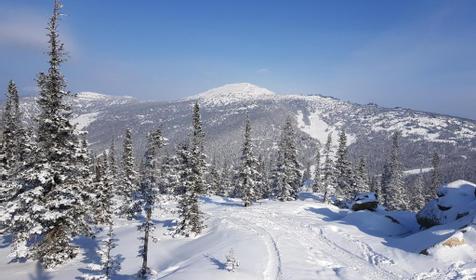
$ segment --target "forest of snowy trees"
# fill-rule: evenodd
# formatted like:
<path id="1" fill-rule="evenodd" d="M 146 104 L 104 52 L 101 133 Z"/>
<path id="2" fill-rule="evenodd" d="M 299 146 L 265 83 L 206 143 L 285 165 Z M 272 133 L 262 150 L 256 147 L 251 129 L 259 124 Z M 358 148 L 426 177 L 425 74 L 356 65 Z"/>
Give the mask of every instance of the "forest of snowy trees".
<path id="1" fill-rule="evenodd" d="M 65 57 L 65 51 L 57 30 L 61 14 L 61 3 L 55 0 L 54 10 L 48 25 L 49 48 L 48 52 L 49 68 L 37 76 L 39 95 L 37 102 L 41 110 L 32 129 L 24 125 L 20 111 L 19 94 L 14 82 L 10 81 L 7 86 L 7 98 L 1 125 L 2 135 L 0 145 L 0 175 L 1 231 L 13 235 L 13 259 L 36 259 L 46 268 L 56 267 L 76 257 L 78 250 L 71 242 L 79 236 L 94 236 L 99 229 L 107 233 L 100 249 L 102 258 L 99 270 L 103 278 L 94 279 L 109 279 L 116 266 L 115 258 L 110 252 L 115 245 L 114 222 L 116 217 L 140 220 L 138 228 L 142 235 L 139 253 L 144 263 L 137 274 L 144 279 L 150 272 L 148 265 L 148 249 L 153 239 L 154 224 L 152 218 L 155 209 L 160 209 L 161 199 L 174 199 L 178 200 L 178 217 L 174 234 L 188 237 L 200 234 L 207 227 L 198 203 L 201 195 L 214 195 L 241 198 L 245 207 L 249 207 L 261 199 L 274 199 L 285 202 L 297 199 L 300 191 L 310 191 L 323 194 L 323 200 L 346 208 L 358 193 L 375 192 L 383 206 L 393 210 L 401 209 L 418 210 L 430 199 L 436 196 L 436 189 L 441 183 L 438 154 L 431 155 L 433 163 L 431 189 L 424 189 L 420 175 L 411 187 L 404 186 L 402 165 L 399 156 L 399 131 L 394 132 L 391 142 L 392 148 L 380 175 L 369 176 L 364 155 L 356 162 L 349 161 L 346 134 L 343 130 L 337 136 L 330 133 L 323 148 L 315 151 L 314 161 L 303 164 L 298 161 L 294 120 L 289 116 L 283 124 L 273 157 L 261 154 L 253 142 L 253 124 L 247 119 L 244 125 L 241 154 L 237 155 L 239 166 L 234 167 L 227 163 L 220 169 L 204 152 L 205 131 L 203 130 L 199 103 L 194 103 L 190 137 L 178 144 L 173 154 L 164 154 L 162 147 L 169 144 L 158 123 L 156 130 L 150 132 L 147 139 L 147 148 L 142 159 L 135 159 L 131 129 L 124 131 L 122 150 L 118 155 L 114 141 L 107 151 L 97 156 L 88 150 L 87 135 L 79 132 L 71 122 L 71 108 L 66 98 L 71 96 L 61 70 Z M 337 150 L 332 144 L 332 137 L 339 137 Z M 273 158 L 271 164 L 263 158 Z"/>

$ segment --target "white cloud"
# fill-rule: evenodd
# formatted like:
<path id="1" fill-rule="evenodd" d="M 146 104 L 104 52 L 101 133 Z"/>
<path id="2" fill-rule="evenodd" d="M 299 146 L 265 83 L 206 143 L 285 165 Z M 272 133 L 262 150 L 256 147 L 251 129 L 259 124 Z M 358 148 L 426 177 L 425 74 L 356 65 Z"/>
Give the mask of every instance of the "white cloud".
<path id="1" fill-rule="evenodd" d="M 45 30 L 48 20 L 49 15 L 40 13 L 31 9 L 25 8 L 12 8 L 1 6 L 0 9 L 0 47 L 28 48 L 31 49 L 45 49 L 48 41 Z M 72 38 L 68 32 L 64 30 L 61 30 L 61 39 L 65 44 L 69 53 L 74 49 L 74 44 Z"/>

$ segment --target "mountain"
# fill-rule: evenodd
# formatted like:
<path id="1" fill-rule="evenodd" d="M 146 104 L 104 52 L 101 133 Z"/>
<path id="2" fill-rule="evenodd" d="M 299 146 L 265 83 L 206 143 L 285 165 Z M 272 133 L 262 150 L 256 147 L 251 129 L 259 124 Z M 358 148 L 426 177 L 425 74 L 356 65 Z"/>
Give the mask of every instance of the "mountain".
<path id="1" fill-rule="evenodd" d="M 220 164 L 226 160 L 232 162 L 238 159 L 242 138 L 244 121 L 247 114 L 252 124 L 252 135 L 258 151 L 269 160 L 273 159 L 281 125 L 288 115 L 293 118 L 298 129 L 298 141 L 301 163 L 312 162 L 317 149 L 324 144 L 328 133 L 332 132 L 334 139 L 342 128 L 348 135 L 349 152 L 352 159 L 364 156 L 368 161 L 371 174 L 379 174 L 388 153 L 390 135 L 397 130 L 402 131 L 401 154 L 404 167 L 408 170 L 430 167 L 431 154 L 436 151 L 441 155 L 446 180 L 461 179 L 476 181 L 476 121 L 468 119 L 401 108 L 386 108 L 373 104 L 362 105 L 319 95 L 281 95 L 249 83 L 228 84 L 175 102 L 143 102 L 130 97 L 116 97 L 88 92 L 78 94 L 77 98 L 73 99 L 74 119 L 80 129 L 88 130 L 91 148 L 97 152 L 107 149 L 113 137 L 119 144 L 126 127 L 132 128 L 137 156 L 141 155 L 144 148 L 146 133 L 152 129 L 161 127 L 165 136 L 169 139 L 168 152 L 172 152 L 175 145 L 185 139 L 190 130 L 192 105 L 196 102 L 200 102 L 206 137 L 206 151 L 210 159 L 214 159 Z M 27 98 L 22 106 L 29 118 L 36 110 L 33 98 Z"/>

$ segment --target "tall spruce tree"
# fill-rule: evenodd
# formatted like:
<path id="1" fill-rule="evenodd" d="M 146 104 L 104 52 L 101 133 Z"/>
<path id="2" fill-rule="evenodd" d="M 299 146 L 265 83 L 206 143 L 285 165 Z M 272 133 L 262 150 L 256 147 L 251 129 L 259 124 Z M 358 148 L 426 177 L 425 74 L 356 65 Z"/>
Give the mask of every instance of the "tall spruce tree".
<path id="1" fill-rule="evenodd" d="M 241 160 L 241 164 L 237 179 L 236 186 L 240 191 L 243 202 L 245 207 L 250 205 L 256 201 L 258 197 L 257 190 L 259 186 L 258 181 L 260 175 L 258 172 L 258 162 L 254 155 L 253 150 L 253 145 L 251 139 L 251 125 L 248 117 L 245 122 L 245 127 L 244 140 L 242 149 Z"/>
<path id="2" fill-rule="evenodd" d="M 204 176 L 206 164 L 203 149 L 204 133 L 202 127 L 199 104 L 195 103 L 193 110 L 193 131 L 191 140 L 189 145 L 185 144 L 179 145 L 178 154 L 180 165 L 180 187 L 184 192 L 181 196 L 178 206 L 180 219 L 176 229 L 176 234 L 180 234 L 188 237 L 193 234 L 197 235 L 200 234 L 204 227 L 203 222 L 202 213 L 199 208 L 198 200 L 198 196 L 204 192 L 205 188 Z"/>
<path id="3" fill-rule="evenodd" d="M 5 106 L 3 113 L 2 123 L 3 127 L 2 128 L 3 134 L 1 138 L 0 153 L 0 178 L 2 181 L 7 180 L 9 176 L 13 173 L 13 170 L 19 160 L 19 142 L 17 141 L 19 136 L 19 131 L 21 128 L 21 122 L 19 108 L 19 100 L 17 88 L 14 82 L 10 81 L 8 85 L 8 90 L 7 90 Z"/>
<path id="4" fill-rule="evenodd" d="M 208 174 L 207 179 L 208 190 L 207 193 L 209 194 L 213 194 L 215 195 L 219 193 L 220 183 L 221 180 L 219 170 L 218 172 L 217 165 L 215 157 L 210 165 Z"/>
<path id="5" fill-rule="evenodd" d="M 141 208 L 145 215 L 145 219 L 138 227 L 139 230 L 143 232 L 144 236 L 140 238 L 142 242 L 139 252 L 139 254 L 142 258 L 142 266 L 138 274 L 139 278 L 146 280 L 151 271 L 148 265 L 148 252 L 150 236 L 155 227 L 152 218 L 152 212 L 158 195 L 160 191 L 158 186 L 159 180 L 157 170 L 158 153 L 160 148 L 164 145 L 164 138 L 163 138 L 160 130 L 156 130 L 148 134 L 148 142 L 147 149 L 144 156 L 143 167 L 140 183 L 139 197 Z"/>
<path id="6" fill-rule="evenodd" d="M 174 195 L 178 195 L 180 194 L 176 187 L 179 185 L 178 166 L 178 161 L 176 155 L 171 155 L 167 154 L 163 157 L 160 169 L 161 176 L 159 178 L 159 188 L 161 194 Z"/>
<path id="7" fill-rule="evenodd" d="M 297 151 L 295 143 L 295 133 L 292 122 L 292 119 L 288 116 L 282 129 L 280 141 L 278 147 L 278 155 L 275 168 L 273 174 L 273 190 L 274 194 L 279 200 L 284 201 L 294 200 L 297 198 L 299 190 L 301 186 L 301 178 L 300 165 L 297 159 Z"/>
<path id="8" fill-rule="evenodd" d="M 132 133 L 130 129 L 126 129 L 123 143 L 122 166 L 122 174 L 121 178 L 119 194 L 124 201 L 122 205 L 120 210 L 121 214 L 129 219 L 131 219 L 140 211 L 140 207 L 137 203 L 136 197 L 138 190 L 137 186 L 138 184 L 138 176 L 137 172 L 135 168 L 135 161 L 134 157 L 132 137 Z"/>
<path id="9" fill-rule="evenodd" d="M 2 118 L 2 126 L 0 130 L 2 134 L 0 138 L 0 204 L 10 200 L 14 194 L 15 189 L 11 187 L 13 185 L 10 179 L 12 179 L 17 171 L 24 163 L 31 151 L 32 145 L 31 140 L 28 136 L 27 131 L 23 128 L 19 104 L 19 95 L 15 83 L 10 80 L 8 87 L 5 105 Z"/>
<path id="10" fill-rule="evenodd" d="M 336 177 L 336 194 L 341 197 L 345 200 L 352 199 L 356 192 L 356 187 L 351 163 L 348 159 L 347 138 L 343 129 L 339 135 L 339 144 L 336 156 L 337 158 L 335 163 Z"/>
<path id="11" fill-rule="evenodd" d="M 183 193 L 180 196 L 178 205 L 179 219 L 175 233 L 188 237 L 192 235 L 197 235 L 204 229 L 202 214 L 199 208 L 198 202 L 199 190 L 197 183 L 196 174 L 193 170 L 194 167 L 193 156 L 187 144 L 180 144 L 177 150 L 179 161 L 179 167 L 178 171 L 179 177 L 180 189 L 183 189 Z"/>
<path id="12" fill-rule="evenodd" d="M 355 172 L 354 171 L 355 176 L 356 192 L 358 193 L 362 193 L 369 192 L 370 190 L 368 174 L 367 170 L 367 166 L 364 158 L 361 157 L 357 165 Z"/>
<path id="13" fill-rule="evenodd" d="M 391 177 L 389 163 L 387 162 L 385 162 L 383 166 L 383 169 L 380 180 L 380 189 L 379 187 L 381 194 L 381 200 L 383 204 L 383 205 L 387 206 L 387 200 L 388 188 L 390 181 L 390 175 Z"/>
<path id="14" fill-rule="evenodd" d="M 332 133 L 329 133 L 327 139 L 323 152 L 324 158 L 324 164 L 322 172 L 323 172 L 323 181 L 322 181 L 324 193 L 323 202 L 327 202 L 328 198 L 334 193 L 335 189 L 336 180 L 335 175 L 336 173 L 334 163 L 332 159 Z"/>
<path id="15" fill-rule="evenodd" d="M 317 150 L 315 158 L 314 178 L 312 187 L 312 191 L 316 193 L 319 192 L 324 192 L 323 187 L 322 189 L 321 174 L 321 158 L 319 150 Z"/>
<path id="16" fill-rule="evenodd" d="M 14 242 L 13 248 L 18 257 L 31 257 L 39 260 L 47 269 L 63 263 L 75 257 L 80 250 L 70 242 L 77 236 L 91 234 L 90 227 L 88 223 L 87 199 L 89 195 L 87 189 L 89 173 L 85 163 L 87 155 L 81 147 L 81 142 L 70 121 L 71 115 L 71 109 L 64 99 L 71 94 L 66 90 L 66 84 L 61 71 L 61 66 L 64 61 L 64 48 L 59 39 L 58 28 L 61 6 L 60 1 L 55 1 L 53 13 L 48 24 L 49 52 L 49 68 L 47 73 L 41 73 L 37 76 L 40 93 L 37 103 L 40 111 L 37 121 L 37 132 L 36 145 L 28 160 L 17 173 L 14 184 L 15 192 L 14 199 L 8 203 L 7 207 L 9 216 L 7 223 L 8 229 L 12 233 Z"/>
<path id="17" fill-rule="evenodd" d="M 205 181 L 206 165 L 206 157 L 204 153 L 204 142 L 205 134 L 202 127 L 202 123 L 201 119 L 200 108 L 198 102 L 196 102 L 193 108 L 193 126 L 192 137 L 191 141 L 190 150 L 192 154 L 192 162 L 195 181 L 194 183 L 196 188 L 200 194 L 204 194 L 208 188 Z"/>
<path id="18" fill-rule="evenodd" d="M 418 173 L 416 178 L 413 184 L 411 193 L 410 194 L 412 198 L 410 209 L 414 211 L 417 211 L 423 208 L 425 204 L 425 191 L 423 179 L 423 173 L 421 169 L 420 168 L 420 172 Z"/>
<path id="19" fill-rule="evenodd" d="M 269 186 L 268 177 L 268 168 L 262 154 L 260 154 L 258 158 L 257 175 L 258 175 L 257 182 L 257 197 L 260 198 L 268 198 L 270 190 Z"/>
<path id="20" fill-rule="evenodd" d="M 432 162 L 431 181 L 429 187 L 429 188 L 426 192 L 425 201 L 429 201 L 430 200 L 437 197 L 437 192 L 439 187 L 441 187 L 442 183 L 440 165 L 440 158 L 439 154 L 435 152 L 436 153 L 433 153 L 431 164 Z"/>
<path id="21" fill-rule="evenodd" d="M 399 142 L 400 132 L 396 131 L 392 136 L 392 147 L 389 162 L 389 172 L 388 185 L 385 190 L 386 192 L 386 205 L 389 209 L 394 210 L 400 210 L 407 209 L 408 205 L 407 198 L 405 194 L 404 185 L 402 165 L 400 161 L 400 147 Z"/>

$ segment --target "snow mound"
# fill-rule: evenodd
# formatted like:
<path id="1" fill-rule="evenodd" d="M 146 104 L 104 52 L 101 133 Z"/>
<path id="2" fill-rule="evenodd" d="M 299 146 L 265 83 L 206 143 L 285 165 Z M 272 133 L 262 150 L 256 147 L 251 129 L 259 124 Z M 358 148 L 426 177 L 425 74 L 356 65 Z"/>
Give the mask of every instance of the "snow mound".
<path id="1" fill-rule="evenodd" d="M 430 227 L 436 225 L 440 225 L 449 223 L 469 215 L 475 216 L 476 212 L 476 185 L 472 183 L 462 180 L 458 180 L 441 187 L 438 191 L 438 198 L 428 202 L 423 209 L 418 212 L 417 217 L 418 223 L 424 227 Z"/>
<path id="2" fill-rule="evenodd" d="M 276 95 L 275 93 L 265 88 L 262 88 L 252 84 L 248 83 L 236 83 L 234 84 L 228 84 L 220 87 L 214 88 L 199 94 L 187 98 L 184 100 L 199 100 L 204 103 L 210 105 L 225 105 L 242 101 L 249 101 L 267 99 L 275 97 Z"/>

